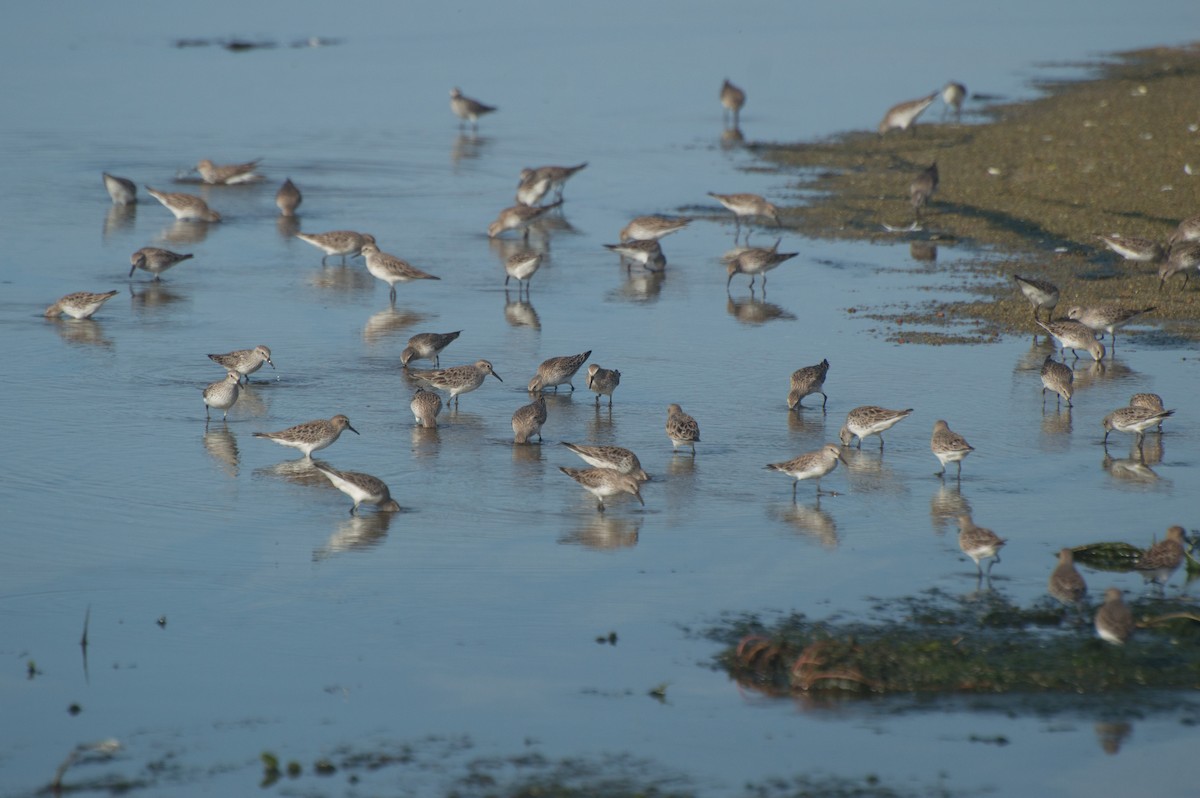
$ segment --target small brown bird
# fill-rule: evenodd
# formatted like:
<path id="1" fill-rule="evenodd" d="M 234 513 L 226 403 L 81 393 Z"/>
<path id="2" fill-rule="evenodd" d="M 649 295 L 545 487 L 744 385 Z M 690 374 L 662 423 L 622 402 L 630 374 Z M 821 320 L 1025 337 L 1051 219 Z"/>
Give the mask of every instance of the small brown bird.
<path id="1" fill-rule="evenodd" d="M 1109 587 L 1105 592 L 1105 599 L 1103 604 L 1096 613 L 1094 619 L 1095 628 L 1100 638 L 1113 645 L 1124 645 L 1133 633 L 1135 628 L 1135 623 L 1132 612 L 1128 606 L 1124 603 L 1120 589 L 1115 587 Z"/>
<path id="2" fill-rule="evenodd" d="M 1074 566 L 1073 553 L 1070 548 L 1062 548 L 1058 554 L 1058 563 L 1051 575 L 1048 582 L 1048 591 L 1050 595 L 1063 604 L 1070 605 L 1076 604 L 1084 598 L 1087 592 L 1086 581 Z"/>
<path id="3" fill-rule="evenodd" d="M 740 111 L 745 103 L 746 97 L 744 91 L 725 78 L 719 94 L 720 101 L 723 107 L 723 113 L 727 119 L 731 118 L 733 128 L 739 128 Z"/>
<path id="4" fill-rule="evenodd" d="M 282 216 L 289 217 L 294 216 L 296 210 L 302 202 L 302 194 L 292 181 L 288 177 L 276 193 L 275 202 Z"/>
<path id="5" fill-rule="evenodd" d="M 668 417 L 666 423 L 666 433 L 673 444 L 673 450 L 685 445 L 690 447 L 692 455 L 695 455 L 695 443 L 700 441 L 700 433 L 698 425 L 695 419 L 682 411 L 680 405 L 672 403 L 667 407 Z"/>
<path id="6" fill-rule="evenodd" d="M 991 530 L 975 525 L 970 516 L 965 515 L 959 517 L 960 531 L 958 540 L 961 550 L 974 561 L 981 576 L 985 573 L 980 564 L 981 560 L 990 558 L 989 566 L 987 571 L 989 575 L 993 565 L 1000 561 L 999 551 L 1007 543 L 1006 539 L 1001 538 Z"/>
<path id="7" fill-rule="evenodd" d="M 936 160 L 913 179 L 909 187 L 911 204 L 914 210 L 915 219 L 919 221 L 921 217 L 921 211 L 938 188 L 939 178 Z"/>
<path id="8" fill-rule="evenodd" d="M 890 129 L 911 130 L 915 136 L 915 120 L 938 98 L 938 93 L 934 92 L 927 96 L 899 103 L 888 109 L 878 127 L 879 136 L 885 135 Z"/>
<path id="9" fill-rule="evenodd" d="M 1175 525 L 1168 528 L 1165 539 L 1154 544 L 1138 559 L 1135 568 L 1147 582 L 1153 581 L 1158 584 L 1165 584 L 1184 561 L 1185 557 L 1184 543 L 1188 540 L 1183 527 Z"/>
<path id="10" fill-rule="evenodd" d="M 830 365 L 827 359 L 823 359 L 821 363 L 800 368 L 791 375 L 789 392 L 787 402 L 789 409 L 794 410 L 802 406 L 802 399 L 809 395 L 818 393 L 823 396 L 822 408 L 826 408 L 827 396 L 823 391 L 823 387 Z"/>

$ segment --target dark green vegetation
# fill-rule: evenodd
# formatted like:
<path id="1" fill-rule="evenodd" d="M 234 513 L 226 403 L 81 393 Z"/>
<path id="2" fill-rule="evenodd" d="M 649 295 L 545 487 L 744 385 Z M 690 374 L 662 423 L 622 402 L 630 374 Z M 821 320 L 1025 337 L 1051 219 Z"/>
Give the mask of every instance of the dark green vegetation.
<path id="1" fill-rule="evenodd" d="M 753 616 L 733 619 L 708 634 L 726 645 L 716 662 L 745 687 L 770 695 L 866 696 L 892 694 L 1061 692 L 1080 694 L 1148 688 L 1196 688 L 1200 683 L 1200 605 L 1153 595 L 1153 590 L 1130 604 L 1140 626 L 1129 645 L 1118 649 L 1095 638 L 1091 621 L 1093 609 L 1064 608 L 1048 598 L 1029 608 L 1018 607 L 990 588 L 960 598 L 935 591 L 918 598 L 901 599 L 879 606 L 890 618 L 882 621 L 814 621 L 796 613 L 768 627 Z"/>
<path id="2" fill-rule="evenodd" d="M 1064 316 L 1070 306 L 1106 303 L 1158 308 L 1144 319 L 1165 340 L 1200 338 L 1200 287 L 1195 279 L 1180 291 L 1181 276 L 1159 292 L 1156 265 L 1127 263 L 1094 238 L 1106 233 L 1164 240 L 1180 220 L 1200 213 L 1200 132 L 1194 97 L 1200 95 L 1200 48 L 1131 51 L 1096 66 L 1097 79 L 1041 85 L 1046 95 L 1032 102 L 989 107 L 985 125 L 935 124 L 938 109 L 931 109 L 914 135 L 895 130 L 885 137 L 859 131 L 812 143 L 750 145 L 750 149 L 770 163 L 800 172 L 807 203 L 786 213 L 784 223 L 810 237 L 910 243 L 918 268 L 951 278 L 945 288 L 968 292 L 977 298 L 852 310 L 886 322 L 883 334 L 896 341 L 934 343 L 983 342 L 1003 333 L 1034 332 L 1029 304 L 1016 289 L 1010 275 L 1029 273 L 1058 285 L 1063 294 L 1055 316 Z M 936 159 L 941 185 L 922 215 L 921 231 L 888 233 L 884 224 L 903 229 L 914 220 L 907 190 L 912 179 Z M 960 246 L 1002 253 L 960 259 L 949 272 L 936 266 L 937 248 Z"/>

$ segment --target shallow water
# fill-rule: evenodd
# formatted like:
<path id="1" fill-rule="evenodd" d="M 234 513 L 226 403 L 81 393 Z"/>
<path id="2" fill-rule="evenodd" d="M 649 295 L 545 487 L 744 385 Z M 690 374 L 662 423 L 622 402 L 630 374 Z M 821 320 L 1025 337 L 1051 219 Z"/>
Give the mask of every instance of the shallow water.
<path id="1" fill-rule="evenodd" d="M 1103 698 L 1048 718 L 965 702 L 893 717 L 886 702 L 821 709 L 748 697 L 706 666 L 716 648 L 687 634 L 727 612 L 857 613 L 878 597 L 976 590 L 974 567 L 958 552 L 952 517 L 965 509 L 1010 540 L 991 584 L 1023 604 L 1041 597 L 1058 547 L 1107 538 L 1145 543 L 1175 522 L 1194 527 L 1200 428 L 1183 403 L 1197 385 L 1193 352 L 1122 336 L 1113 365 L 1099 373 L 1079 360 L 1075 409 L 1042 412 L 1038 371 L 1047 346 L 1022 339 L 959 349 L 886 344 L 851 308 L 946 290 L 905 247 L 807 241 L 785 233 L 783 249 L 802 254 L 771 274 L 765 296 L 737 276 L 727 294 L 719 256 L 732 245 L 733 224 L 705 192 L 755 191 L 787 202 L 796 195 L 789 177 L 756 171 L 747 155 L 723 148 L 717 90 L 726 73 L 749 92 L 741 127 L 748 140 L 784 140 L 874 125 L 887 105 L 957 78 L 988 94 L 1022 95 L 1033 63 L 1172 41 L 1192 7 L 1179 3 L 1129 19 L 1113 5 L 1078 19 L 1037 6 L 985 20 L 943 3 L 863 8 L 861 14 L 785 7 L 667 7 L 649 25 L 635 4 L 606 4 L 604 14 L 540 4 L 519 16 L 488 6 L 404 15 L 386 5 L 186 8 L 73 5 L 64 20 L 35 4 L 3 32 L 3 92 L 17 112 L 0 119 L 7 257 L 0 267 L 8 473 L 0 486 L 7 554 L 0 562 L 0 702 L 6 717 L 0 750 L 5 795 L 36 790 L 76 744 L 114 736 L 127 747 L 109 770 L 129 776 L 162 759 L 179 769 L 154 784 L 156 794 L 246 790 L 263 749 L 308 762 L 342 746 L 468 735 L 478 755 L 509 755 L 533 748 L 552 758 L 629 752 L 692 778 L 705 794 L 736 794 L 743 782 L 810 770 L 1015 794 L 1130 792 L 1154 771 L 1162 794 L 1185 794 L 1171 768 L 1190 736 L 1176 714 L 1147 716 L 1115 758 L 1102 752 L 1091 724 L 1108 716 Z M 483 230 L 511 199 L 521 166 L 590 162 L 566 187 L 564 209 L 531 239 L 549 255 L 524 304 L 504 289 L 501 263 L 514 241 L 488 241 Z M 413 332 L 463 329 L 442 365 L 489 359 L 501 377 L 466 395 L 436 431 L 413 429 L 398 353 Z M 342 412 L 359 429 L 318 455 L 332 465 L 385 478 L 405 512 L 348 516 L 349 501 L 280 447 L 251 435 Z M 370 230 L 388 250 L 443 279 L 399 286 L 397 303 L 359 264 L 328 266 L 276 218 L 272 195 L 289 175 L 304 193 L 299 230 Z M 541 359 L 591 349 L 594 362 L 623 371 L 612 411 L 596 409 L 580 375 L 575 395 L 551 395 L 543 445 L 513 447 L 509 420 Z M 824 482 L 844 495 L 822 499 L 761 467 L 834 440 L 846 410 L 867 403 L 917 408 L 878 452 L 873 438 Z M 579 465 L 559 441 L 616 442 L 636 450 L 650 474 L 645 509 L 623 497 L 605 513 L 557 467 Z M 666 275 L 628 274 L 605 248 L 629 217 L 653 211 L 698 216 L 688 230 L 665 239 Z M 1146 389 L 1182 410 L 1148 446 L 1149 470 L 1130 469 L 1124 436 L 1101 448 L 1100 417 Z M 157 187 L 200 191 L 226 218 L 219 226 L 179 225 L 148 196 L 127 215 L 112 210 L 99 180 L 102 169 Z M 199 389 L 221 375 L 204 355 L 266 343 L 275 357 L 228 416 L 205 426 Z M 267 181 L 254 186 L 202 189 L 173 181 L 195 161 L 261 158 Z M 943 417 L 975 445 L 960 482 L 935 480 L 928 432 Z M 789 414 L 784 403 L 791 371 L 829 358 L 828 407 Z M 93 321 L 45 321 L 40 312 L 62 293 L 120 289 Z M 196 254 L 156 282 L 128 272 L 128 253 L 150 243 Z M 703 436 L 696 456 L 673 455 L 662 428 L 670 401 L 697 417 Z M 451 85 L 502 107 L 473 133 L 457 129 L 445 93 Z M 175 38 L 273 38 L 281 47 L 235 54 L 216 47 L 172 48 Z M 1138 577 L 1086 574 L 1096 595 L 1108 582 L 1138 592 Z M 334 47 L 290 48 L 309 35 L 341 39 Z M 971 735 L 1006 735 L 1011 746 L 972 745 Z M 86 669 L 77 642 L 90 607 Z M 665 682 L 665 703 L 645 694 Z"/>

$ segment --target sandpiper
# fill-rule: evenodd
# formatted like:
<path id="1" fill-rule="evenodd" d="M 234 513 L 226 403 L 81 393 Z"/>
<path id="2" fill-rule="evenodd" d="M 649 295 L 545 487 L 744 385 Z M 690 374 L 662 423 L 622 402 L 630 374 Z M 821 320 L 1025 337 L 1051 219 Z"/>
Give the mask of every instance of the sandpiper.
<path id="1" fill-rule="evenodd" d="M 261 180 L 262 176 L 255 172 L 260 159 L 244 163 L 221 165 L 214 164 L 211 160 L 203 159 L 194 168 L 200 175 L 204 183 L 212 185 L 233 185 Z"/>
<path id="2" fill-rule="evenodd" d="M 314 463 L 314 467 L 326 476 L 334 486 L 351 498 L 354 503 L 349 512 L 353 516 L 362 503 L 375 504 L 382 512 L 399 512 L 400 506 L 391 496 L 388 486 L 381 480 L 369 474 L 349 471 L 340 471 L 320 463 Z"/>
<path id="3" fill-rule="evenodd" d="M 911 129 L 915 136 L 915 121 L 934 101 L 938 97 L 938 93 L 934 92 L 927 96 L 899 103 L 888 109 L 878 126 L 878 134 L 883 135 L 893 128 L 904 130 Z"/>
<path id="4" fill-rule="evenodd" d="M 590 465 L 597 468 L 609 468 L 624 474 L 630 474 L 640 481 L 646 481 L 651 477 L 644 471 L 636 454 L 630 450 L 619 446 L 611 445 L 597 445 L 593 446 L 573 444 L 565 441 L 561 443 Z"/>
<path id="5" fill-rule="evenodd" d="M 143 247 L 130 255 L 131 268 L 128 276 L 131 277 L 138 268 L 153 274 L 156 281 L 160 279 L 161 273 L 181 262 L 193 258 L 193 254 L 187 253 L 183 254 L 156 247 Z"/>
<path id="6" fill-rule="evenodd" d="M 565 184 L 573 175 L 587 167 L 587 161 L 574 166 L 565 166 L 549 165 L 523 169 L 521 173 L 521 182 L 518 187 L 518 201 L 528 205 L 532 205 L 541 200 L 548 191 L 554 191 L 556 204 L 561 204 Z M 545 187 L 532 203 L 521 198 L 521 185 L 528 185 L 531 195 L 536 194 L 543 183 Z"/>
<path id="7" fill-rule="evenodd" d="M 936 191 L 939 183 L 939 176 L 936 160 L 930 166 L 925 169 L 914 178 L 909 187 L 910 201 L 914 211 L 915 219 L 920 220 L 921 210 Z"/>
<path id="8" fill-rule="evenodd" d="M 44 314 L 45 318 L 55 318 L 63 314 L 75 319 L 85 319 L 90 317 L 99 310 L 102 305 L 118 293 L 114 290 L 105 293 L 75 292 L 63 296 L 45 310 Z"/>
<path id="9" fill-rule="evenodd" d="M 762 284 L 764 291 L 767 279 L 767 273 L 786 261 L 797 256 L 799 252 L 779 253 L 777 249 L 782 240 L 778 238 L 772 248 L 750 247 L 740 248 L 727 256 L 727 290 L 734 276 L 739 273 L 750 276 L 750 288 L 753 289 L 755 277 L 762 274 Z"/>
<path id="10" fill-rule="evenodd" d="M 329 419 L 319 419 L 307 422 L 276 432 L 255 432 L 252 436 L 266 439 L 301 451 L 306 459 L 311 459 L 313 452 L 326 448 L 338 440 L 342 431 L 346 429 L 359 434 L 345 415 L 339 414 Z"/>
<path id="11" fill-rule="evenodd" d="M 987 571 L 989 575 L 993 565 L 1000 561 L 999 550 L 1008 542 L 990 529 L 977 526 L 968 514 L 958 518 L 960 529 L 958 540 L 961 550 L 974 561 L 981 577 L 984 573 L 980 564 L 981 560 L 991 558 Z"/>
<path id="12" fill-rule="evenodd" d="M 450 106 L 452 111 L 460 120 L 460 128 L 464 122 L 469 121 L 472 127 L 476 129 L 479 118 L 498 109 L 494 106 L 485 104 L 462 94 L 458 87 L 454 87 L 450 92 Z"/>
<path id="13" fill-rule="evenodd" d="M 1142 308 L 1133 308 L 1114 305 L 1100 305 L 1088 307 L 1075 306 L 1069 309 L 1067 315 L 1068 319 L 1078 321 L 1088 327 L 1095 332 L 1107 331 L 1111 338 L 1112 345 L 1115 352 L 1115 331 L 1132 321 L 1137 317 L 1155 310 L 1155 305 Z"/>
<path id="14" fill-rule="evenodd" d="M 1168 240 L 1169 245 L 1173 245 L 1184 242 L 1196 241 L 1200 241 L 1200 214 L 1183 220 L 1179 224 Z"/>
<path id="15" fill-rule="evenodd" d="M 627 271 L 631 269 L 633 262 L 638 263 L 648 270 L 657 272 L 663 270 L 667 262 L 658 239 L 634 239 L 618 244 L 604 244 L 606 248 L 619 254 L 623 260 L 628 260 Z"/>
<path id="16" fill-rule="evenodd" d="M 744 91 L 725 79 L 719 93 L 719 98 L 723 108 L 723 113 L 731 119 L 733 128 L 739 128 L 740 111 L 745 103 L 746 97 Z"/>
<path id="17" fill-rule="evenodd" d="M 735 243 L 739 236 L 743 217 L 750 219 L 757 217 L 763 217 L 771 219 L 777 228 L 781 226 L 778 208 L 760 195 L 749 193 L 719 194 L 712 192 L 708 192 L 708 196 L 713 197 L 726 208 L 735 214 Z"/>
<path id="18" fill-rule="evenodd" d="M 572 381 L 575 374 L 591 355 L 591 349 L 582 353 L 570 356 L 562 356 L 549 358 L 539 365 L 536 373 L 528 385 L 528 392 L 533 393 L 540 392 L 552 386 L 557 394 L 559 385 L 565 384 L 570 385 L 572 393 L 575 389 Z"/>
<path id="19" fill-rule="evenodd" d="M 506 274 L 505 283 L 506 288 L 510 279 L 516 279 L 518 283 L 518 292 L 520 292 L 523 284 L 527 292 L 531 278 L 539 269 L 544 256 L 539 252 L 529 249 L 522 248 L 508 257 L 505 262 L 505 270 Z"/>
<path id="20" fill-rule="evenodd" d="M 249 375 L 258 371 L 265 362 L 275 368 L 271 356 L 271 350 L 266 345 L 259 345 L 251 349 L 236 350 L 227 353 L 215 354 L 209 354 L 207 357 L 229 371 L 236 371 L 249 382 Z"/>
<path id="21" fill-rule="evenodd" d="M 640 493 L 641 482 L 636 477 L 608 468 L 590 468 L 586 469 L 563 467 L 558 468 L 597 498 L 599 512 L 605 512 L 604 498 L 625 493 L 633 494 L 643 506 L 644 501 Z"/>
<path id="22" fill-rule="evenodd" d="M 934 426 L 931 441 L 931 450 L 938 459 L 941 465 L 941 470 L 934 475 L 940 476 L 944 475 L 946 463 L 953 462 L 957 464 L 957 475 L 961 480 L 961 461 L 974 450 L 962 436 L 950 430 L 946 421 L 937 419 Z"/>
<path id="23" fill-rule="evenodd" d="M 961 83 L 951 81 L 946 83 L 941 92 L 941 98 L 945 106 L 943 116 L 952 108 L 957 122 L 961 120 L 961 113 L 962 105 L 967 96 L 967 88 Z"/>
<path id="24" fill-rule="evenodd" d="M 131 181 L 122 177 L 116 176 L 106 173 L 102 173 L 104 184 L 113 205 L 123 206 L 136 204 L 136 185 Z"/>
<path id="25" fill-rule="evenodd" d="M 667 408 L 668 415 L 665 427 L 666 433 L 673 445 L 673 451 L 684 445 L 689 445 L 693 457 L 695 454 L 695 443 L 700 441 L 700 433 L 698 425 L 695 419 L 682 411 L 680 405 L 672 403 Z"/>
<path id="26" fill-rule="evenodd" d="M 1136 393 L 1130 399 L 1129 406 L 1146 408 L 1158 411 L 1162 411 L 1166 409 L 1161 396 L 1155 393 Z M 1162 433 L 1161 421 L 1157 426 L 1156 431 Z"/>
<path id="27" fill-rule="evenodd" d="M 1135 565 L 1135 569 L 1141 574 L 1146 582 L 1165 583 L 1184 561 L 1185 557 L 1184 545 L 1188 540 L 1183 527 L 1175 525 L 1168 528 L 1165 539 L 1155 543 L 1141 555 Z"/>
<path id="28" fill-rule="evenodd" d="M 790 411 L 802 406 L 802 398 L 812 394 L 819 393 L 823 396 L 822 408 L 826 408 L 827 396 L 823 391 L 823 387 L 830 365 L 827 359 L 823 359 L 821 363 L 815 365 L 803 367 L 792 373 L 790 380 L 790 387 L 787 402 Z"/>
<path id="29" fill-rule="evenodd" d="M 297 233 L 295 237 L 318 248 L 325 253 L 321 261 L 322 265 L 326 265 L 327 258 L 331 256 L 340 256 L 343 265 L 347 256 L 360 256 L 363 246 L 370 244 L 377 244 L 375 238 L 370 234 L 346 230 L 339 230 L 315 234 Z"/>
<path id="30" fill-rule="evenodd" d="M 442 408 L 442 400 L 437 393 L 418 387 L 410 403 L 410 409 L 414 416 L 415 421 L 425 428 L 437 428 L 437 418 Z"/>
<path id="31" fill-rule="evenodd" d="M 1106 445 L 1109 434 L 1113 431 L 1134 434 L 1138 447 L 1143 442 L 1145 430 L 1158 425 L 1165 419 L 1174 414 L 1175 410 L 1159 410 L 1143 407 L 1123 407 L 1113 411 L 1103 418 L 1102 425 L 1105 430 L 1104 442 Z"/>
<path id="32" fill-rule="evenodd" d="M 209 384 L 203 391 L 203 398 L 206 408 L 206 422 L 210 417 L 210 408 L 223 411 L 223 420 L 227 418 L 227 412 L 237 401 L 239 394 L 239 384 L 242 376 L 236 371 L 229 371 L 225 379 Z"/>
<path id="33" fill-rule="evenodd" d="M 1078 604 L 1085 596 L 1087 592 L 1086 581 L 1074 566 L 1073 553 L 1070 548 L 1062 548 L 1058 554 L 1058 563 L 1048 580 L 1048 591 L 1050 595 L 1063 604 L 1070 605 Z"/>
<path id="34" fill-rule="evenodd" d="M 1160 278 L 1159 291 L 1163 289 L 1166 280 L 1178 273 L 1183 273 L 1185 278 L 1181 289 L 1186 287 L 1190 277 L 1190 273 L 1200 267 L 1200 241 L 1185 241 L 1172 244 L 1166 261 L 1160 268 L 1158 273 Z"/>
<path id="35" fill-rule="evenodd" d="M 1120 589 L 1115 587 L 1108 587 L 1105 592 L 1105 601 L 1095 614 L 1094 623 L 1097 634 L 1104 641 L 1114 645 L 1125 645 L 1135 629 L 1135 623 L 1132 612 L 1128 606 L 1124 603 Z"/>
<path id="36" fill-rule="evenodd" d="M 460 336 L 461 330 L 445 333 L 436 333 L 428 332 L 416 334 L 410 338 L 400 356 L 402 367 L 407 368 L 412 361 L 419 360 L 428 360 L 433 361 L 435 368 L 440 366 L 440 352 Z"/>
<path id="37" fill-rule="evenodd" d="M 1054 360 L 1051 355 L 1047 355 L 1040 370 L 1041 381 L 1043 385 L 1042 394 L 1044 406 L 1046 392 L 1050 391 L 1056 394 L 1059 403 L 1065 400 L 1068 407 L 1072 407 L 1073 383 L 1073 370 L 1069 367 Z"/>
<path id="38" fill-rule="evenodd" d="M 191 194 L 160 192 L 146 185 L 146 190 L 175 216 L 177 220 L 186 221 L 217 222 L 221 221 L 221 216 L 218 212 L 211 210 L 202 198 Z"/>
<path id="39" fill-rule="evenodd" d="M 289 177 L 282 185 L 277 192 L 275 198 L 275 202 L 282 216 L 289 217 L 295 216 L 295 211 L 302 202 L 302 194 Z"/>
<path id="40" fill-rule="evenodd" d="M 537 206 L 544 197 L 550 192 L 551 182 L 548 176 L 543 175 L 531 168 L 525 168 L 521 170 L 515 197 L 518 204 L 532 206 Z"/>
<path id="41" fill-rule="evenodd" d="M 1078 359 L 1077 349 L 1084 349 L 1098 362 L 1104 359 L 1106 351 L 1104 346 L 1096 338 L 1091 328 L 1080 322 L 1069 320 L 1062 320 L 1046 323 L 1039 320 L 1035 322 L 1058 342 L 1060 349 L 1060 355 L 1065 358 L 1065 350 L 1070 348 L 1074 356 Z"/>
<path id="42" fill-rule="evenodd" d="M 839 431 L 839 439 L 844 446 L 849 446 L 856 436 L 858 440 L 858 448 L 861 449 L 863 440 L 869 435 L 877 435 L 880 440 L 880 451 L 885 447 L 882 433 L 906 418 L 913 412 L 912 408 L 901 410 L 893 410 L 877 406 L 861 406 L 853 409 L 847 415 L 845 423 Z"/>
<path id="43" fill-rule="evenodd" d="M 539 393 L 531 403 L 522 406 L 515 411 L 512 417 L 511 423 L 514 434 L 514 444 L 527 444 L 535 433 L 539 440 L 542 440 L 541 428 L 547 419 L 547 409 L 544 395 Z"/>
<path id="44" fill-rule="evenodd" d="M 457 408 L 459 401 L 459 395 L 477 390 L 489 374 L 498 380 L 504 382 L 494 371 L 491 362 L 481 359 L 472 364 L 458 366 L 431 371 L 412 372 L 413 376 L 427 382 L 435 388 L 449 392 L 450 398 Z"/>
<path id="45" fill-rule="evenodd" d="M 793 498 L 795 502 L 798 481 L 815 478 L 818 498 L 821 494 L 838 495 L 832 491 L 821 491 L 820 480 L 836 468 L 838 462 L 845 462 L 841 454 L 840 447 L 835 444 L 826 444 L 821 449 L 803 454 L 790 460 L 766 465 L 766 469 L 783 473 L 793 478 Z"/>
<path id="46" fill-rule="evenodd" d="M 608 396 L 608 406 L 612 408 L 613 394 L 620 383 L 621 374 L 619 370 L 602 368 L 597 364 L 593 363 L 588 366 L 586 386 L 596 393 L 595 405 L 599 407 L 601 395 Z"/>
<path id="47" fill-rule="evenodd" d="M 1166 248 L 1159 241 L 1143 238 L 1114 234 L 1112 235 L 1100 235 L 1096 237 L 1104 243 L 1106 247 L 1128 261 L 1148 263 L 1155 263 L 1163 261 L 1166 256 Z"/>
<path id="48" fill-rule="evenodd" d="M 522 230 L 522 240 L 528 240 L 530 225 L 558 204 L 550 204 L 542 206 L 531 206 L 518 204 L 502 210 L 488 228 L 488 238 L 494 238 L 509 230 Z"/>
<path id="49" fill-rule="evenodd" d="M 633 240 L 656 240 L 683 229 L 691 222 L 691 218 L 683 217 L 672 218 L 659 215 L 636 216 L 620 231 L 619 238 L 623 243 Z"/>
<path id="50" fill-rule="evenodd" d="M 376 278 L 389 284 L 389 297 L 393 302 L 396 297 L 395 283 L 405 283 L 416 280 L 440 280 L 440 278 L 417 269 L 402 259 L 388 253 L 381 252 L 376 244 L 366 242 L 361 249 L 361 253 L 364 257 L 368 271 Z"/>
<path id="51" fill-rule="evenodd" d="M 1046 281 L 1014 274 L 1013 276 L 1023 294 L 1031 302 L 1034 321 L 1038 321 L 1038 309 L 1047 308 L 1047 320 L 1051 319 L 1052 313 L 1059 300 L 1059 291 L 1058 287 Z"/>

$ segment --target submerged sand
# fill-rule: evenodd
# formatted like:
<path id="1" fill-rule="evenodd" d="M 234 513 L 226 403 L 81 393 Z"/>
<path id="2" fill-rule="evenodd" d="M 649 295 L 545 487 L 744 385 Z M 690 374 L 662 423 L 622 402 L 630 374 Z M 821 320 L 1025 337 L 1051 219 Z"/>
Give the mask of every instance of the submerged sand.
<path id="1" fill-rule="evenodd" d="M 1092 66 L 1092 79 L 1041 84 L 1042 97 L 1030 102 L 994 105 L 972 113 L 986 118 L 983 124 L 940 123 L 941 103 L 928 109 L 913 134 L 895 130 L 882 138 L 873 132 L 853 132 L 815 143 L 750 145 L 750 149 L 769 162 L 802 173 L 799 188 L 811 198 L 805 206 L 788 211 L 785 224 L 811 237 L 910 242 L 914 259 L 922 261 L 960 294 L 965 288 L 975 299 L 848 310 L 884 320 L 886 337 L 903 342 L 946 343 L 987 341 L 1001 334 L 1034 331 L 1029 304 L 1016 288 L 1012 274 L 1028 274 L 1057 284 L 1063 296 L 1054 315 L 1064 317 L 1071 306 L 1104 303 L 1157 308 L 1129 331 L 1149 343 L 1200 339 L 1200 279 L 1172 278 L 1160 292 L 1156 265 L 1131 263 L 1108 251 L 1095 235 L 1116 234 L 1164 240 L 1182 219 L 1200 214 L 1200 45 L 1125 52 Z M 907 188 L 914 177 L 936 159 L 941 182 L 916 231 L 903 231 L 914 219 Z"/>

